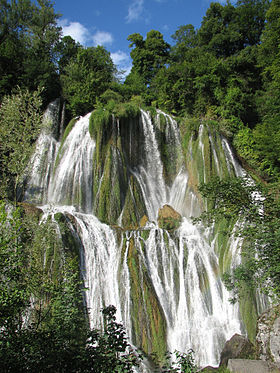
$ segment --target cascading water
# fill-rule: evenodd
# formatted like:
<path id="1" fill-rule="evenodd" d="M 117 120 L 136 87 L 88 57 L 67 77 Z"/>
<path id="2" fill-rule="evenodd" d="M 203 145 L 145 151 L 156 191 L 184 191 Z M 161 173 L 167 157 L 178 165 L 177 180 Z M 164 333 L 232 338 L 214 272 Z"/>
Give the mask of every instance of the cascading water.
<path id="1" fill-rule="evenodd" d="M 72 216 L 71 225 L 74 234 L 78 235 L 81 245 L 81 272 L 87 289 L 86 299 L 91 325 L 97 327 L 101 325 L 100 309 L 112 303 L 117 307 L 119 319 L 122 319 L 131 342 L 144 349 L 146 353 L 159 352 L 157 348 L 166 348 L 170 351 L 178 350 L 183 352 L 193 347 L 199 365 L 217 365 L 224 342 L 235 333 L 241 333 L 242 327 L 239 314 L 238 305 L 233 305 L 228 302 L 230 295 L 226 290 L 220 278 L 222 274 L 214 236 L 210 229 L 192 225 L 190 216 L 197 212 L 200 202 L 192 183 L 195 177 L 194 172 L 187 169 L 183 161 L 182 148 L 179 153 L 180 140 L 179 130 L 175 121 L 167 116 L 168 124 L 166 131 L 166 138 L 174 142 L 177 154 L 181 157 L 176 175 L 166 183 L 160 148 L 156 134 L 156 124 L 146 112 L 141 111 L 141 119 L 144 142 L 143 156 L 138 165 L 132 169 L 128 167 L 129 177 L 134 177 L 137 181 L 144 201 L 149 223 L 140 229 L 118 230 L 100 222 L 93 212 L 94 206 L 93 183 L 102 183 L 92 171 L 92 161 L 95 149 L 95 141 L 90 138 L 88 130 L 89 114 L 78 120 L 63 143 L 58 143 L 49 135 L 41 135 L 33 161 L 33 167 L 25 199 L 41 205 L 46 203 L 44 210 L 49 210 L 49 214 L 60 212 Z M 170 232 L 157 226 L 158 209 L 167 203 L 182 215 L 182 222 L 177 230 Z M 227 167 L 240 171 L 224 138 L 225 156 Z M 234 239 L 228 243 L 232 264 L 238 259 L 238 242 Z M 197 148 L 205 163 L 205 150 L 201 126 Z M 209 143 L 214 150 L 213 156 L 216 168 L 220 174 L 219 155 L 212 138 Z M 190 142 L 189 157 L 194 157 L 194 147 Z M 128 143 L 128 148 L 132 151 L 134 145 Z M 117 148 L 111 154 L 120 154 Z M 132 193 L 131 184 L 126 193 Z M 119 156 L 119 165 L 124 157 Z M 204 169 L 203 180 L 207 177 Z M 117 137 L 121 133 L 118 126 Z M 102 178 L 106 176 L 103 171 Z"/>

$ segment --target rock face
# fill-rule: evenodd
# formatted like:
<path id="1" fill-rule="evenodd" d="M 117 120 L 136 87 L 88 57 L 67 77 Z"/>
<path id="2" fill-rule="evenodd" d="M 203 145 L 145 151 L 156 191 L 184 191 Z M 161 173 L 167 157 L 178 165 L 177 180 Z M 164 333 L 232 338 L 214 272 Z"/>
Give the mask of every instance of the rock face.
<path id="1" fill-rule="evenodd" d="M 173 209 L 172 207 L 168 205 L 164 205 L 160 210 L 159 208 L 158 217 L 158 224 L 160 228 L 169 230 L 173 230 L 178 228 L 180 224 L 182 218 L 180 214 Z"/>
<path id="2" fill-rule="evenodd" d="M 258 355 L 261 360 L 270 360 L 277 363 L 280 363 L 280 304 L 264 312 L 259 318 L 257 326 L 257 334 L 256 339 L 257 351 Z"/>
<path id="3" fill-rule="evenodd" d="M 228 364 L 228 369 L 230 372 L 239 373 L 275 373 L 280 371 L 277 367 L 277 366 L 262 360 L 257 360 L 235 359 L 229 359 Z"/>
<path id="4" fill-rule="evenodd" d="M 255 348 L 251 342 L 244 336 L 237 334 L 235 334 L 230 340 L 226 342 L 224 349 L 222 350 L 220 362 L 220 366 L 227 366 L 229 358 L 230 359 L 251 359 L 255 357 Z"/>

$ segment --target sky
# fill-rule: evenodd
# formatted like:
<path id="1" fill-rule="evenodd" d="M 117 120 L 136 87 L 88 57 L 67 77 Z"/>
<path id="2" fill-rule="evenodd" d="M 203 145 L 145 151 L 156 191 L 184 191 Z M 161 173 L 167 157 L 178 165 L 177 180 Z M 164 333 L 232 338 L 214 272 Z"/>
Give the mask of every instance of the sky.
<path id="1" fill-rule="evenodd" d="M 134 33 L 140 33 L 145 40 L 147 32 L 151 30 L 157 30 L 161 32 L 165 41 L 172 45 L 173 41 L 171 37 L 181 25 L 193 24 L 195 28 L 199 28 L 204 15 L 210 4 L 211 0 L 97 0 L 80 0 L 76 1 L 62 0 L 54 0 L 54 8 L 56 12 L 60 14 L 59 24 L 62 28 L 63 35 L 69 35 L 83 46 L 88 47 L 102 45 L 111 53 L 111 57 L 117 68 L 126 72 L 125 74 L 129 73 L 132 64 L 130 54 L 129 42 L 126 37 Z M 216 0 L 222 4 L 226 4 L 226 0 Z"/>

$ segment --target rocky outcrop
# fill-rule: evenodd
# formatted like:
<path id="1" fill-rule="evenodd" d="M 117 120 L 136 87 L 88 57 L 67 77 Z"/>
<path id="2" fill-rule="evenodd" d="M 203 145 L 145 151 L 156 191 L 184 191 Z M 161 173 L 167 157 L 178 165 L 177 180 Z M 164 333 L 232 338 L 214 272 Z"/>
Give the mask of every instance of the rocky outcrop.
<path id="1" fill-rule="evenodd" d="M 259 317 L 257 327 L 257 334 L 256 339 L 257 351 L 258 355 L 261 360 L 269 360 L 280 364 L 280 304 L 266 311 Z"/>
<path id="2" fill-rule="evenodd" d="M 181 215 L 170 206 L 168 205 L 164 205 L 160 210 L 159 208 L 158 217 L 158 226 L 163 229 L 169 230 L 173 230 L 178 228 L 180 224 L 182 219 Z"/>
<path id="3" fill-rule="evenodd" d="M 253 344 L 244 336 L 237 334 L 235 334 L 231 339 L 227 341 L 222 351 L 220 361 L 220 366 L 227 366 L 229 358 L 230 359 L 251 359 L 255 357 L 255 348 Z"/>
<path id="4" fill-rule="evenodd" d="M 21 202 L 17 204 L 23 209 L 25 215 L 33 217 L 39 219 L 43 213 L 42 209 L 41 209 L 30 203 L 25 202 Z"/>
<path id="5" fill-rule="evenodd" d="M 265 361 L 259 360 L 237 359 L 230 359 L 228 362 L 228 367 L 227 367 L 230 372 L 237 373 L 275 373 L 280 372 L 276 365 L 273 364 Z"/>

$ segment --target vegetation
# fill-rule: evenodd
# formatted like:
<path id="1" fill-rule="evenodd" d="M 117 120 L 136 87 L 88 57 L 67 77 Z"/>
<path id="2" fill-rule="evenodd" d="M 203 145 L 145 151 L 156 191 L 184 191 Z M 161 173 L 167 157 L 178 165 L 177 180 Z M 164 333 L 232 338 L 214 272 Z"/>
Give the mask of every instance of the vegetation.
<path id="1" fill-rule="evenodd" d="M 24 91 L 18 88 L 16 93 L 10 96 L 5 96 L 1 102 L 0 111 L 0 176 L 1 180 L 0 187 L 0 198 L 8 197 L 14 201 L 18 198 L 17 194 L 19 185 L 22 180 L 23 174 L 26 170 L 32 153 L 34 149 L 34 144 L 41 128 L 42 118 L 41 110 L 42 100 L 40 94 L 42 90 L 38 90 L 31 93 L 28 91 Z"/>
<path id="2" fill-rule="evenodd" d="M 101 128 L 105 129 L 107 126 L 112 125 L 113 117 L 119 120 L 127 118 L 135 118 L 140 112 L 140 107 L 136 99 L 132 99 L 128 102 L 119 102 L 120 98 L 113 95 L 112 97 L 112 92 L 107 90 L 101 97 L 103 102 L 98 102 L 96 109 L 92 113 L 90 119 L 89 131 L 92 137 L 96 138 Z"/>
<path id="3" fill-rule="evenodd" d="M 36 219 L 23 215 L 19 208 L 11 208 L 7 212 L 5 203 L 1 201 L 0 208 L 0 308 L 0 326 L 1 330 L 0 341 L 1 372 L 51 372 L 132 372 L 132 367 L 138 365 L 139 361 L 138 355 L 127 342 L 125 332 L 122 325 L 116 322 L 115 314 L 116 310 L 113 306 L 108 307 L 103 310 L 104 320 L 104 331 L 91 330 L 87 324 L 86 313 L 82 301 L 81 294 L 85 291 L 79 278 L 79 268 L 77 262 L 77 255 L 73 252 L 63 252 L 62 245 L 53 223 L 48 221 L 39 225 Z"/>
<path id="4" fill-rule="evenodd" d="M 66 103 L 67 116 L 72 118 L 92 111 L 89 131 L 97 140 L 96 155 L 112 130 L 112 115 L 120 120 L 138 116 L 140 106 L 146 105 L 161 109 L 180 117 L 184 148 L 188 146 L 191 133 L 196 139 L 201 119 L 213 120 L 212 124 L 232 142 L 240 159 L 248 170 L 254 170 L 255 185 L 250 181 L 226 178 L 222 180 L 214 179 L 198 188 L 204 198 L 208 198 L 208 211 L 200 217 L 205 220 L 220 219 L 221 225 L 238 218 L 242 223 L 237 234 L 244 240 L 242 264 L 224 278 L 228 287 L 235 290 L 237 297 L 244 297 L 246 287 L 258 287 L 278 301 L 280 296 L 279 239 L 280 214 L 279 197 L 280 169 L 280 76 L 279 71 L 280 0 L 238 0 L 235 4 L 211 2 L 198 30 L 189 24 L 180 26 L 174 33 L 172 46 L 165 42 L 162 34 L 155 30 L 148 31 L 145 39 L 138 32 L 128 36 L 133 66 L 124 83 L 118 82 L 116 69 L 108 51 L 102 47 L 83 47 L 68 36 L 63 38 L 57 22 L 61 15 L 55 13 L 51 0 L 0 0 L 0 199 L 0 279 L 0 350 L 1 364 L 3 372 L 22 371 L 56 371 L 60 372 L 115 371 L 130 372 L 138 362 L 137 354 L 131 351 L 121 325 L 116 323 L 114 307 L 104 309 L 105 327 L 103 332 L 89 329 L 80 300 L 83 291 L 78 274 L 78 264 L 74 253 L 63 259 L 62 246 L 50 221 L 39 224 L 37 215 L 27 218 L 14 206 L 7 212 L 9 201 L 17 202 L 21 197 L 25 175 L 35 142 L 42 125 L 42 111 L 51 100 L 61 96 Z M 179 369 L 171 366 L 166 368 L 190 372 L 195 371 L 191 354 L 183 355 L 178 352 L 176 356 Z M 116 184 L 112 192 L 119 209 L 120 186 Z M 106 152 L 109 176 L 113 152 Z M 63 142 L 76 122 L 72 120 L 65 131 Z M 96 136 L 102 126 L 106 136 L 102 139 Z M 194 180 L 200 180 L 201 168 L 198 176 L 190 175 Z M 105 197 L 100 209 L 105 209 Z M 212 177 L 207 174 L 207 182 Z M 128 199 L 127 206 L 133 204 Z"/>
<path id="5" fill-rule="evenodd" d="M 214 219 L 219 219 L 224 218 L 229 221 L 238 218 L 240 219 L 240 227 L 236 233 L 240 237 L 244 240 L 243 251 L 243 259 L 242 264 L 236 267 L 233 272 L 225 274 L 225 280 L 228 288 L 235 291 L 237 297 L 242 296 L 242 292 L 247 289 L 248 285 L 252 289 L 259 288 L 273 299 L 278 302 L 280 298 L 280 282 L 279 251 L 280 243 L 279 239 L 280 207 L 278 195 L 279 191 L 277 186 L 264 186 L 262 183 L 256 184 L 249 180 L 238 178 L 232 179 L 213 179 L 209 184 L 200 184 L 200 192 L 212 202 L 211 208 L 200 217 L 200 220 L 206 220 L 210 222 Z"/>

